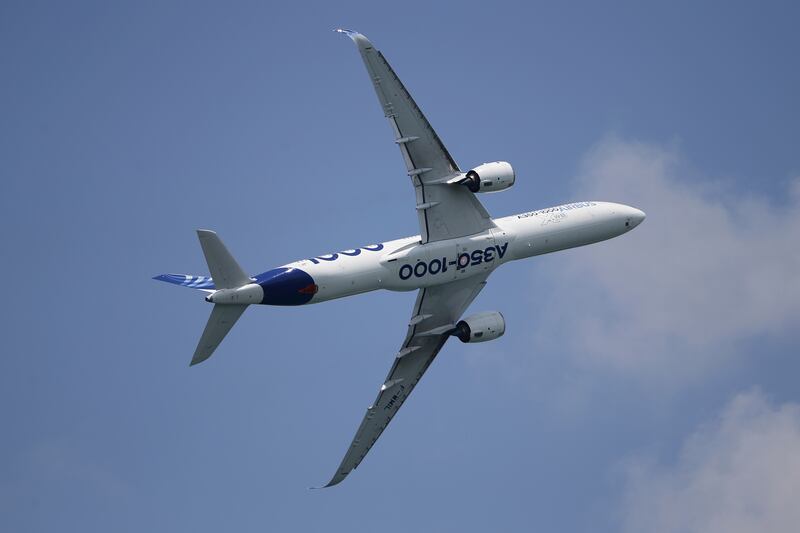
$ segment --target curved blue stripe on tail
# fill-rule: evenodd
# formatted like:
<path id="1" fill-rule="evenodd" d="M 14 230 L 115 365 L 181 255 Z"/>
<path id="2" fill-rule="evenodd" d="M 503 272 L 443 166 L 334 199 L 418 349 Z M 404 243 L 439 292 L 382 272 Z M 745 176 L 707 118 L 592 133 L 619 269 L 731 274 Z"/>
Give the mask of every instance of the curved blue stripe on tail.
<path id="1" fill-rule="evenodd" d="M 180 274 L 163 274 L 153 277 L 153 279 L 166 282 L 195 289 L 216 289 L 212 277 L 202 276 L 195 276 Z"/>

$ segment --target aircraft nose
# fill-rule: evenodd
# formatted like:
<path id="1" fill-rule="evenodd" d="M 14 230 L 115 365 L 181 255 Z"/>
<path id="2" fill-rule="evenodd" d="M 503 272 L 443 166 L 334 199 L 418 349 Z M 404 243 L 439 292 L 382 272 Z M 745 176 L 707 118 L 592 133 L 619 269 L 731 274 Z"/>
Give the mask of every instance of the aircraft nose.
<path id="1" fill-rule="evenodd" d="M 630 220 L 630 225 L 631 229 L 639 225 L 646 218 L 646 214 L 642 211 L 638 209 L 630 207 L 630 213 L 628 217 Z"/>
<path id="2" fill-rule="evenodd" d="M 633 217 L 632 216 L 632 220 L 634 227 L 637 226 L 642 222 L 643 222 L 646 217 L 646 215 L 643 211 L 638 209 L 634 209 L 635 213 Z"/>

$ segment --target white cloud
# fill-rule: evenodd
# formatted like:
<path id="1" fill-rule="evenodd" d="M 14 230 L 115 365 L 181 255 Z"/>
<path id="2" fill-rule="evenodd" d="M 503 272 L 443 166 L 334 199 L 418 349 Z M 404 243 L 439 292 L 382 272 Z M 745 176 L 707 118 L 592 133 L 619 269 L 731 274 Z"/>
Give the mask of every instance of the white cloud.
<path id="1" fill-rule="evenodd" d="M 763 334 L 787 334 L 800 325 L 800 179 L 791 184 L 787 200 L 779 205 L 751 194 L 735 196 L 716 184 L 699 177 L 674 149 L 611 138 L 600 143 L 584 158 L 575 198 L 620 201 L 643 209 L 649 218 L 631 234 L 569 254 L 555 264 L 553 298 L 538 341 L 546 345 L 550 338 L 566 339 L 579 364 L 614 369 L 652 383 L 684 383 L 701 377 L 727 357 L 742 352 L 736 346 Z"/>
<path id="2" fill-rule="evenodd" d="M 758 391 L 736 396 L 714 422 L 700 429 L 685 441 L 676 463 L 667 467 L 640 461 L 627 468 L 627 490 L 623 506 L 622 519 L 626 530 L 637 533 L 686 533 L 795 532 L 800 524 L 800 506 L 797 499 L 800 494 L 800 404 L 788 404 L 773 408 Z"/>

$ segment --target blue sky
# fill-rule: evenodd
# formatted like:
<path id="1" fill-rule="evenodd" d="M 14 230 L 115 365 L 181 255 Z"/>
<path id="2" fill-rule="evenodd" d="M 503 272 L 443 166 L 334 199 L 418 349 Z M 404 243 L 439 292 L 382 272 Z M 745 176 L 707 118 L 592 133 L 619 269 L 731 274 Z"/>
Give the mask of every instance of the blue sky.
<path id="1" fill-rule="evenodd" d="M 461 3 L 133 3 L 5 2 L 0 8 L 2 212 L 6 285 L 0 365 L 0 530 L 165 531 L 361 530 L 408 531 L 788 531 L 800 520 L 790 495 L 800 492 L 800 394 L 797 389 L 800 313 L 800 124 L 797 9 L 792 3 Z M 501 310 L 509 323 L 505 337 L 484 345 L 449 343 L 367 459 L 342 485 L 327 491 L 307 491 L 330 478 L 403 337 L 414 294 L 375 293 L 307 308 L 251 308 L 209 363 L 187 365 L 210 308 L 197 294 L 150 280 L 159 272 L 207 273 L 194 229 L 216 229 L 246 269 L 258 272 L 296 259 L 417 233 L 412 190 L 353 43 L 329 30 L 339 26 L 361 30 L 386 55 L 462 168 L 497 159 L 511 161 L 519 176 L 513 190 L 481 199 L 495 216 L 584 199 L 619 201 L 643 208 L 649 217 L 635 232 L 610 242 L 507 266 L 495 274 L 471 310 Z"/>

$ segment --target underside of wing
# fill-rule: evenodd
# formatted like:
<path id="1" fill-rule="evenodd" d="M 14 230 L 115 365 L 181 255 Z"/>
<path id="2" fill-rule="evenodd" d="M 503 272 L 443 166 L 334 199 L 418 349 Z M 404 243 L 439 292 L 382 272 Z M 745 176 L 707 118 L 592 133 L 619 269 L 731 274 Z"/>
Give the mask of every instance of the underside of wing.
<path id="1" fill-rule="evenodd" d="M 418 212 L 422 242 L 436 241 L 474 234 L 494 226 L 488 213 L 472 192 L 463 186 L 448 184 L 447 181 L 460 174 L 459 168 L 414 100 L 385 58 L 364 35 L 348 30 L 336 30 L 348 35 L 357 45 L 368 72 L 385 115 L 390 124 L 416 192 L 416 207 Z"/>
<path id="2" fill-rule="evenodd" d="M 403 404 L 449 337 L 462 313 L 477 295 L 486 283 L 486 274 L 430 288 L 420 290 L 409 325 L 406 338 L 374 402 L 368 409 L 340 465 L 326 487 L 338 484 L 354 469 L 358 466 Z"/>

